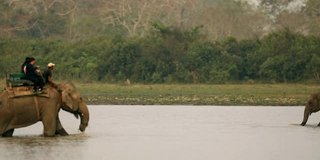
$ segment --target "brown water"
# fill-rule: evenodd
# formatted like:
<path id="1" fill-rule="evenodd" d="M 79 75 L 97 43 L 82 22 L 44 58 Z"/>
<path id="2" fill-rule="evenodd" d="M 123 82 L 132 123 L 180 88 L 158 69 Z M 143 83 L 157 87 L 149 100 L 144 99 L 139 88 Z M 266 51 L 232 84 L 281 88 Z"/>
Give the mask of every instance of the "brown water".
<path id="1" fill-rule="evenodd" d="M 27 159 L 34 160 L 52 160 L 56 159 L 63 160 L 75 159 L 80 160 L 211 160 L 215 159 L 220 160 L 320 160 L 320 127 L 315 127 L 320 119 L 319 114 L 312 115 L 306 127 L 298 126 L 302 119 L 303 107 L 229 107 L 207 106 L 90 106 L 91 119 L 90 124 L 85 133 L 81 133 L 77 130 L 79 123 L 70 113 L 61 113 L 61 121 L 72 136 L 48 138 L 41 137 L 42 127 L 41 122 L 26 128 L 16 130 L 13 138 L 0 138 L 0 159 L 21 160 Z"/>

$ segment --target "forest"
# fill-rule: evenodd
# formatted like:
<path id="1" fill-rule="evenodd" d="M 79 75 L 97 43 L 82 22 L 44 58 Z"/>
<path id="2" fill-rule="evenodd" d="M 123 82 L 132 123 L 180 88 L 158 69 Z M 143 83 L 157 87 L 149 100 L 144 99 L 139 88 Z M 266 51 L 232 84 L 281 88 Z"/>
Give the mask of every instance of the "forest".
<path id="1" fill-rule="evenodd" d="M 239 82 L 319 82 L 320 78 L 320 0 L 266 0 L 256 1 L 234 0 L 178 0 L 172 1 L 160 0 L 27 0 L 2 0 L 0 4 L 0 78 L 4 78 L 7 73 L 18 72 L 21 64 L 26 56 L 34 56 L 37 60 L 37 64 L 44 68 L 49 61 L 56 64 L 54 75 L 55 79 L 63 79 L 84 81 L 119 82 L 129 81 L 135 83 L 216 83 Z"/>

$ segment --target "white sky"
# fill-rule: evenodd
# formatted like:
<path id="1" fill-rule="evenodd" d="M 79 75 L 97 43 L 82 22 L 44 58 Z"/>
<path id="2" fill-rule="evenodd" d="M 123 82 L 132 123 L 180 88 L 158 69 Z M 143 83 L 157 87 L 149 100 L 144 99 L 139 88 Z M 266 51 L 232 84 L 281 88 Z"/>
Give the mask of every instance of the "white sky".
<path id="1" fill-rule="evenodd" d="M 292 11 L 296 11 L 301 9 L 301 7 L 305 5 L 305 1 L 307 0 L 292 0 L 294 1 L 290 2 L 286 9 Z M 242 0 L 245 1 L 250 2 L 248 3 L 254 6 L 258 6 L 260 1 L 261 0 Z"/>
<path id="2" fill-rule="evenodd" d="M 248 1 L 249 3 L 250 4 L 256 6 L 258 6 L 259 2 L 259 0 L 245 0 L 243 1 Z"/>

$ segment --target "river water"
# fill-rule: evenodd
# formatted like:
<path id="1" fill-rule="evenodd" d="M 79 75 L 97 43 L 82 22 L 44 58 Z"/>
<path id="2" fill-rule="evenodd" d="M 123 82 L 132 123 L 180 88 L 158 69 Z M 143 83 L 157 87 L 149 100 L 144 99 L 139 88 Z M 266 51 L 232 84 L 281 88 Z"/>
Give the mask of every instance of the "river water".
<path id="1" fill-rule="evenodd" d="M 320 127 L 315 127 L 320 120 L 320 114 L 311 115 L 307 127 L 298 126 L 302 119 L 303 107 L 244 107 L 196 106 L 89 106 L 90 114 L 90 124 L 85 133 L 80 133 L 77 129 L 80 122 L 71 115 L 62 111 L 60 115 L 62 123 L 71 136 L 47 138 L 41 136 L 42 124 L 38 123 L 32 126 L 16 130 L 13 138 L 0 138 L 0 160 L 22 160 L 26 159 L 35 160 L 68 160 L 72 159 L 83 160 L 211 160 L 215 159 L 222 160 L 320 160 Z"/>

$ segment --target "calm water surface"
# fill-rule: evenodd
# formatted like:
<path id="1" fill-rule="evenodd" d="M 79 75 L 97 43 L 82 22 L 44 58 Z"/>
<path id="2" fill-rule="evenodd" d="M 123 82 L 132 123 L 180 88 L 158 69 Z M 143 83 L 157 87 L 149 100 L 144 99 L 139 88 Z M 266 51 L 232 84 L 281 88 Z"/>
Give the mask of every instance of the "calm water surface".
<path id="1" fill-rule="evenodd" d="M 66 129 L 71 135 L 66 137 L 45 138 L 40 136 L 42 132 L 42 124 L 38 123 L 29 127 L 16 130 L 13 138 L 0 138 L 0 159 L 17 160 L 29 159 L 34 160 L 52 160 L 56 159 L 63 160 L 75 159 L 80 160 L 211 160 L 215 159 L 222 160 L 320 160 L 320 127 L 315 127 L 320 119 L 320 114 L 312 115 L 306 127 L 302 127 L 298 125 L 302 121 L 303 107 L 230 107 L 208 106 L 89 106 L 91 119 L 90 124 L 85 133 L 80 133 L 77 129 L 80 122 L 71 115 L 62 111 L 60 115 L 62 123 Z"/>

